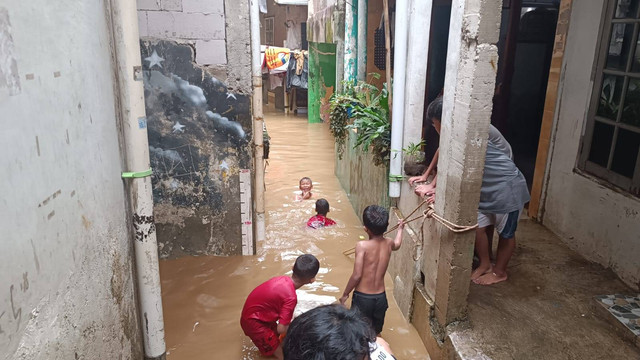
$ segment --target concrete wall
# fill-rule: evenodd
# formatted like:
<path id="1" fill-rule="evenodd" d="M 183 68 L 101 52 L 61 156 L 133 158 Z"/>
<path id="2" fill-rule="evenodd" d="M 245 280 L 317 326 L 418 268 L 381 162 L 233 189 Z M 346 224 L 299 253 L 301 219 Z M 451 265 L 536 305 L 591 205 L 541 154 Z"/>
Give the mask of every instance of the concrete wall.
<path id="1" fill-rule="evenodd" d="M 589 259 L 610 267 L 628 284 L 636 289 L 640 288 L 640 268 L 637 263 L 640 256 L 640 199 L 623 192 L 614 191 L 605 184 L 587 175 L 583 175 L 575 171 L 581 139 L 581 133 L 584 128 L 593 85 L 592 71 L 595 65 L 595 56 L 599 33 L 599 20 L 603 12 L 603 0 L 573 3 L 562 78 L 560 85 L 555 127 L 552 143 L 551 163 L 548 167 L 548 180 L 544 205 L 543 224 L 556 233 L 572 248 Z"/>
<path id="2" fill-rule="evenodd" d="M 346 142 L 343 156 L 340 160 L 336 155 L 336 162 L 335 173 L 348 196 L 353 207 L 360 218 L 363 211 L 366 206 L 375 204 L 386 207 L 389 207 L 388 186 L 388 168 L 374 165 L 372 155 L 353 148 L 356 139 L 356 135 L 353 131 L 349 131 L 349 138 Z"/>
<path id="3" fill-rule="evenodd" d="M 101 358 L 142 359 L 142 349 L 133 278 L 131 239 L 123 182 L 120 177 L 123 168 L 120 155 L 119 134 L 115 104 L 110 31 L 105 1 L 35 0 L 27 2 L 0 0 L 0 109 L 2 128 L 0 141 L 4 146 L 4 154 L 0 159 L 2 195 L 0 199 L 0 225 L 3 250 L 0 254 L 0 356 L 4 359 L 94 359 Z"/>
<path id="4" fill-rule="evenodd" d="M 139 15 L 151 162 L 154 169 L 154 208 L 161 257 L 175 257 L 183 255 L 215 254 L 220 255 L 241 254 L 242 240 L 239 172 L 243 169 L 252 169 L 251 75 L 249 1 L 224 0 L 138 0 Z"/>

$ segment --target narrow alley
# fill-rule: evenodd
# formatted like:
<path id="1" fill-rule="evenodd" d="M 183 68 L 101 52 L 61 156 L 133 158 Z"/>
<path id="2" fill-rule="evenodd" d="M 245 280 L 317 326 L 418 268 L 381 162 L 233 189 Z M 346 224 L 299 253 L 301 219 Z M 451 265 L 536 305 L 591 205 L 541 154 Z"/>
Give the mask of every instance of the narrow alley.
<path id="1" fill-rule="evenodd" d="M 238 322 L 246 295 L 256 286 L 272 277 L 289 273 L 296 257 L 304 253 L 311 253 L 318 257 L 321 268 L 315 282 L 298 290 L 298 305 L 295 315 L 319 305 L 337 302 L 351 273 L 354 261 L 341 253 L 365 235 L 360 221 L 334 174 L 334 161 L 333 140 L 325 123 L 309 124 L 305 116 L 284 115 L 280 112 L 270 111 L 264 116 L 271 140 L 271 153 L 266 175 L 267 237 L 265 243 L 257 243 L 257 255 L 253 257 L 232 256 L 228 257 L 202 256 L 160 261 L 167 344 L 167 358 L 173 360 L 210 359 L 212 354 L 221 359 L 261 359 L 257 349 L 243 333 Z M 407 323 L 390 295 L 390 305 L 382 335 L 390 344 L 399 360 L 423 360 L 429 357 L 413 326 Z M 314 230 L 306 228 L 306 221 L 315 214 L 313 200 L 294 201 L 299 179 L 306 175 L 313 180 L 313 199 L 326 198 L 332 206 L 328 216 L 337 222 L 337 226 Z M 388 294 L 393 294 L 392 281 L 387 274 L 386 285 Z M 408 237 L 403 246 L 414 246 Z"/>

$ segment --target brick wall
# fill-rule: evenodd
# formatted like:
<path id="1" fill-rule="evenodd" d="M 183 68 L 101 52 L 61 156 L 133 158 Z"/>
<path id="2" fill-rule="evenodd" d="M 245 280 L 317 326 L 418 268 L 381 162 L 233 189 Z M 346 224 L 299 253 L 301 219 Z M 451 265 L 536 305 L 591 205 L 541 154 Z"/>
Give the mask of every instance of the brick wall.
<path id="1" fill-rule="evenodd" d="M 196 57 L 196 62 L 201 65 L 220 65 L 227 64 L 224 0 L 137 0 L 140 36 L 154 38 L 173 40 L 190 44 L 195 47 Z"/>

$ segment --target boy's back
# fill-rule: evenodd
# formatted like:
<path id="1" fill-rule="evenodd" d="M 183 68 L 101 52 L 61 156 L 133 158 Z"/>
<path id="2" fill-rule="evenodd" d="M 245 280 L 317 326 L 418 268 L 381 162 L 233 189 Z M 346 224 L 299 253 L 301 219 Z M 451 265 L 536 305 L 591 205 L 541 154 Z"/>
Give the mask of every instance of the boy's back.
<path id="1" fill-rule="evenodd" d="M 388 214 L 387 210 L 379 206 L 372 205 L 365 208 L 363 215 L 363 222 L 365 226 L 365 230 L 369 236 L 369 240 L 359 241 L 355 248 L 355 259 L 353 272 L 348 282 L 340 302 L 344 305 L 350 293 L 354 289 L 351 307 L 359 310 L 361 314 L 370 319 L 376 333 L 381 333 L 388 304 L 386 297 L 384 279 L 392 251 L 399 249 L 401 245 L 404 223 L 400 221 L 395 239 L 384 238 L 384 233 L 387 229 L 388 223 Z"/>
<path id="2" fill-rule="evenodd" d="M 362 257 L 362 276 L 355 290 L 367 294 L 377 294 L 385 291 L 384 279 L 391 256 L 393 240 L 389 238 L 382 237 L 361 241 L 356 245 L 356 262 L 358 262 L 358 257 Z"/>

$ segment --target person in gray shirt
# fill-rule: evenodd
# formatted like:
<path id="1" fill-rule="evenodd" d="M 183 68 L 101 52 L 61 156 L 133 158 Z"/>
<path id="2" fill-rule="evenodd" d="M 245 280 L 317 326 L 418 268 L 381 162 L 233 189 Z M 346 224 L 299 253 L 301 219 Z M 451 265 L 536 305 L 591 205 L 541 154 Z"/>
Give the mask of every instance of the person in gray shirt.
<path id="1" fill-rule="evenodd" d="M 508 143 L 496 129 L 492 137 L 490 132 L 485 161 L 478 213 L 478 226 L 476 233 L 475 249 L 480 261 L 479 265 L 472 273 L 471 279 L 477 284 L 488 285 L 507 280 L 506 268 L 515 248 L 515 234 L 519 217 L 525 205 L 530 198 L 525 178 L 513 162 L 511 148 Z M 442 112 L 442 98 L 438 97 L 427 107 L 427 115 L 437 132 L 440 133 Z M 414 190 L 419 196 L 427 196 L 428 202 L 433 202 L 435 198 L 436 178 L 428 185 L 420 185 Z M 495 226 L 499 235 L 498 251 L 495 265 L 491 264 L 491 252 L 489 234 L 494 233 L 491 229 Z M 419 179 L 409 178 L 410 183 Z"/>

